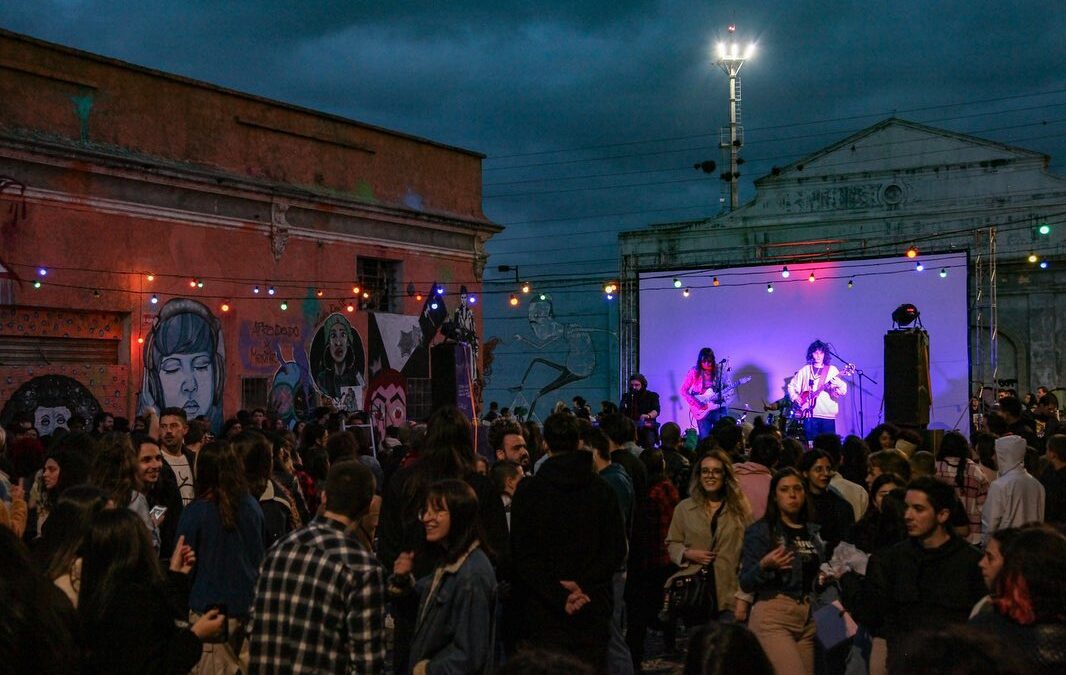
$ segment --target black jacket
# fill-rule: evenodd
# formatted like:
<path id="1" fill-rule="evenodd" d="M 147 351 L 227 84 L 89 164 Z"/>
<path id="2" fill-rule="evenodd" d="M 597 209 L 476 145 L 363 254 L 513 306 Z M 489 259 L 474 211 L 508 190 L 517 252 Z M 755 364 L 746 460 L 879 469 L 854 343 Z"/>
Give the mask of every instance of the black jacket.
<path id="1" fill-rule="evenodd" d="M 547 629 L 579 631 L 591 623 L 606 629 L 610 620 L 612 604 L 611 583 L 613 574 L 621 567 L 626 555 L 626 540 L 622 515 L 615 494 L 605 480 L 594 472 L 591 453 L 577 451 L 556 454 L 546 460 L 536 474 L 520 482 L 513 499 L 511 514 L 512 553 L 516 576 L 516 585 L 525 606 L 525 617 L 534 636 Z M 559 583 L 563 580 L 574 580 L 592 600 L 574 615 L 566 615 L 565 607 L 568 591 Z"/>
<path id="2" fill-rule="evenodd" d="M 1045 490 L 1045 522 L 1054 523 L 1066 523 L 1066 468 L 1056 470 L 1049 464 L 1039 478 Z"/>
<path id="3" fill-rule="evenodd" d="M 888 641 L 890 665 L 903 655 L 905 637 L 919 630 L 965 623 L 974 604 L 987 593 L 979 568 L 980 552 L 961 538 L 954 536 L 937 549 L 925 549 L 913 537 L 873 554 L 870 558 L 865 579 L 853 573 L 846 574 L 841 580 L 843 602 L 854 618 Z"/>
<path id="4" fill-rule="evenodd" d="M 814 517 L 813 522 L 820 525 L 820 535 L 826 546 L 825 552 L 826 560 L 830 559 L 837 544 L 849 537 L 855 522 L 854 510 L 850 503 L 830 488 L 819 494 L 808 493 L 808 497 L 811 501 L 814 511 Z"/>
<path id="5" fill-rule="evenodd" d="M 174 551 L 177 527 L 183 511 L 184 503 L 177 482 L 176 474 L 164 459 L 159 477 L 156 483 L 145 495 L 150 507 L 162 506 L 167 509 L 163 519 L 158 528 L 160 536 L 160 558 L 167 562 Z"/>

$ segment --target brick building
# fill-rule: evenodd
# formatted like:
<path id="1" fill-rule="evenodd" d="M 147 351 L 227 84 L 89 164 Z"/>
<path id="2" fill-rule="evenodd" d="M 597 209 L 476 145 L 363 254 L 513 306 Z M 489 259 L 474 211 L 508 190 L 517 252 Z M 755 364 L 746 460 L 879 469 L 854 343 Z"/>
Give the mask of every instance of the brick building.
<path id="1" fill-rule="evenodd" d="M 481 209 L 481 155 L 474 152 L 0 31 L 0 390 L 0 422 L 29 411 L 46 432 L 72 415 L 104 410 L 131 417 L 144 405 L 176 405 L 217 422 L 243 408 L 272 405 L 288 420 L 329 397 L 350 408 L 372 406 L 392 421 L 427 413 L 430 345 L 460 305 L 459 288 L 479 294 L 486 240 L 501 229 L 487 220 Z M 465 319 L 481 334 L 477 305 L 463 304 Z"/>

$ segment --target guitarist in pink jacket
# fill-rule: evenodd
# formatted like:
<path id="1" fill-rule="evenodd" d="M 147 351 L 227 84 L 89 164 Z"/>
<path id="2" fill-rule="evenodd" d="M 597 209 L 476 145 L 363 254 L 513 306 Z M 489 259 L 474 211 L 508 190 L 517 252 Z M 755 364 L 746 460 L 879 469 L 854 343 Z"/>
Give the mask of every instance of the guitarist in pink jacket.
<path id="1" fill-rule="evenodd" d="M 830 363 L 829 346 L 818 338 L 807 349 L 807 364 L 797 371 L 788 386 L 788 392 L 803 423 L 806 439 L 812 441 L 818 435 L 824 433 L 836 433 L 835 421 L 839 407 L 837 401 L 847 393 L 847 384 L 840 376 L 850 374 L 852 366 L 846 367 L 843 373 Z"/>
<path id="2" fill-rule="evenodd" d="M 690 416 L 698 429 L 700 440 L 709 436 L 715 422 L 726 414 L 727 408 L 723 395 L 727 386 L 714 352 L 710 347 L 704 347 L 699 352 L 695 366 L 690 368 L 680 388 L 680 395 L 690 408 Z"/>

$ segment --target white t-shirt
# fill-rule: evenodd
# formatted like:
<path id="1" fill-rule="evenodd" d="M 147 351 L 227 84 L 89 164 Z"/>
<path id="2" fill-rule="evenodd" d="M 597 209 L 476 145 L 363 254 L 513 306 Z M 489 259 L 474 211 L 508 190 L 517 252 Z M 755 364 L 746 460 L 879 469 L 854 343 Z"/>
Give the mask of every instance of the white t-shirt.
<path id="1" fill-rule="evenodd" d="M 177 480 L 177 484 L 183 500 L 183 505 L 187 506 L 195 497 L 193 470 L 183 452 L 175 456 L 163 450 L 162 454 L 168 464 L 175 473 Z"/>

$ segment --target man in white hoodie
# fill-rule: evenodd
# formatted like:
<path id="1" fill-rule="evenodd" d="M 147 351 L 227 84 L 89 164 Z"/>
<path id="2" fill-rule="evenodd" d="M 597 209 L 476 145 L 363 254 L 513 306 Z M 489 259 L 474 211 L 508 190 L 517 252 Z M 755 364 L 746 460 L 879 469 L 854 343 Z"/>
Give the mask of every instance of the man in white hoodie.
<path id="1" fill-rule="evenodd" d="M 986 544 L 992 533 L 1003 528 L 1019 526 L 1031 522 L 1044 520 L 1045 491 L 1040 482 L 1025 469 L 1024 464 L 1027 443 L 1023 437 L 1012 434 L 998 438 L 995 443 L 998 478 L 991 483 L 982 511 L 982 545 Z"/>

